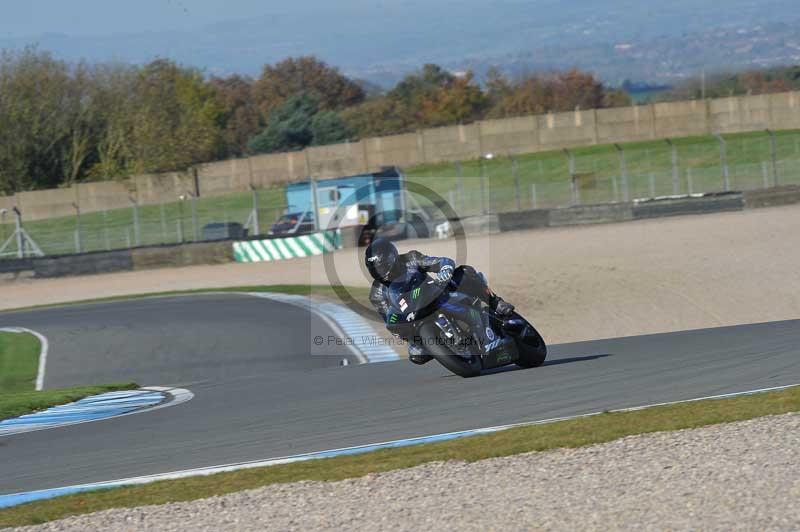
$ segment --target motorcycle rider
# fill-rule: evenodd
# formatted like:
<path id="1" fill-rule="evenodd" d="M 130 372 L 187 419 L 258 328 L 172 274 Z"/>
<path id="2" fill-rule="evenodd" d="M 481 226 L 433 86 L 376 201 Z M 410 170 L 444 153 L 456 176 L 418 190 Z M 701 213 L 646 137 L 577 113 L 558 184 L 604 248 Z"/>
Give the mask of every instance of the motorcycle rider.
<path id="1" fill-rule="evenodd" d="M 393 243 L 384 238 L 377 238 L 367 247 L 365 255 L 365 264 L 374 281 L 370 293 L 370 301 L 386 323 L 387 329 L 404 337 L 403 330 L 405 326 L 400 324 L 389 324 L 387 320 L 391 309 L 389 286 L 395 281 L 406 278 L 411 283 L 428 276 L 413 275 L 419 272 L 423 274 L 435 273 L 436 281 L 444 285 L 452 280 L 460 292 L 476 297 L 483 301 L 499 315 L 505 317 L 510 316 L 514 310 L 514 306 L 506 302 L 490 290 L 484 276 L 468 265 L 456 266 L 451 258 L 427 256 L 415 250 L 400 255 Z M 425 364 L 434 357 L 425 353 L 424 346 L 415 342 L 413 338 L 407 338 L 409 342 L 409 359 L 416 364 Z M 409 291 L 417 287 L 409 285 L 402 290 Z"/>

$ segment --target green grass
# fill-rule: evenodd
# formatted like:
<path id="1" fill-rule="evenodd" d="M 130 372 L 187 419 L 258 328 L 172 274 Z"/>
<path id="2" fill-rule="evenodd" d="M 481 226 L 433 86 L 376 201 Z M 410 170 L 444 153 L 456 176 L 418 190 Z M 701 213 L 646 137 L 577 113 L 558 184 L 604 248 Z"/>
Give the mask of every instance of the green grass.
<path id="1" fill-rule="evenodd" d="M 63 303 L 49 304 L 0 310 L 0 312 L 15 312 L 93 303 L 101 303 L 155 297 L 198 294 L 220 292 L 224 293 L 249 292 L 269 292 L 316 297 L 336 302 L 341 302 L 343 298 L 352 297 L 355 301 L 371 308 L 369 301 L 369 288 L 363 287 L 354 287 L 335 285 L 279 285 L 247 285 L 219 288 L 209 288 L 173 291 L 167 291 L 82 300 Z"/>
<path id="2" fill-rule="evenodd" d="M 13 393 L 0 393 L 0 420 L 15 417 L 55 406 L 72 402 L 90 396 L 112 391 L 136 389 L 137 385 L 133 383 L 116 383 L 105 385 L 76 387 L 41 391 L 29 391 Z"/>
<path id="3" fill-rule="evenodd" d="M 409 179 L 428 186 L 452 204 L 460 215 L 476 214 L 483 211 L 502 212 L 516 209 L 518 196 L 520 209 L 533 208 L 532 185 L 536 188 L 537 207 L 544 208 L 566 206 L 572 203 L 568 158 L 562 150 L 515 156 L 521 191 L 517 194 L 514 178 L 514 160 L 505 154 L 495 152 L 493 160 L 473 160 L 460 162 L 462 179 L 459 187 L 457 165 L 450 163 L 423 165 L 405 170 Z M 672 149 L 664 140 L 623 144 L 631 199 L 673 194 Z M 687 137 L 673 140 L 678 154 L 679 194 L 691 192 L 713 192 L 724 190 L 719 145 L 715 137 Z M 613 145 L 598 145 L 571 149 L 575 159 L 575 173 L 585 176 L 586 182 L 580 191 L 581 203 L 604 203 L 622 200 L 622 184 L 619 154 Z M 763 163 L 767 163 L 768 183 L 773 184 L 769 138 L 765 132 L 725 135 L 730 187 L 733 191 L 764 187 Z M 782 131 L 775 133 L 780 184 L 800 183 L 800 131 Z M 481 200 L 481 174 L 487 175 L 483 204 Z"/>
<path id="4" fill-rule="evenodd" d="M 38 369 L 38 363 L 40 351 L 40 342 L 34 335 L 27 333 L 0 332 L 0 397 L 7 394 L 12 394 L 34 390 Z"/>
<path id="5" fill-rule="evenodd" d="M 769 415 L 800 411 L 800 387 L 786 390 L 734 398 L 702 401 L 657 407 L 632 412 L 606 413 L 595 416 L 543 425 L 523 427 L 492 434 L 439 443 L 312 461 L 155 483 L 141 486 L 92 492 L 32 503 L 0 511 L 0 526 L 20 526 L 41 523 L 73 515 L 88 513 L 111 508 L 130 507 L 198 499 L 273 484 L 304 480 L 333 481 L 379 472 L 411 467 L 433 461 L 456 460 L 473 461 L 534 451 L 576 447 L 611 441 L 629 435 L 693 428 L 720 423 L 744 420 Z"/>
<path id="6" fill-rule="evenodd" d="M 111 391 L 133 389 L 138 386 L 131 383 L 79 387 L 35 392 L 35 382 L 38 370 L 39 356 L 41 348 L 40 341 L 31 333 L 20 333 L 0 332 L 0 420 L 25 414 L 78 400 L 88 396 Z"/>

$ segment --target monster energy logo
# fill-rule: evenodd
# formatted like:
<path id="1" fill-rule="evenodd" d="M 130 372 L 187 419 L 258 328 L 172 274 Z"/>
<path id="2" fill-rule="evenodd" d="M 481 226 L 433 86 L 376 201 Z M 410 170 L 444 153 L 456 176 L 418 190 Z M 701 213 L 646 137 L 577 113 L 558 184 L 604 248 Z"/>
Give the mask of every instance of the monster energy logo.
<path id="1" fill-rule="evenodd" d="M 470 311 L 469 309 L 470 314 L 473 319 L 477 319 L 479 315 L 477 310 L 470 308 Z"/>
<path id="2" fill-rule="evenodd" d="M 396 323 L 398 318 L 398 315 L 396 314 L 391 314 L 389 318 L 389 323 Z"/>
<path id="3" fill-rule="evenodd" d="M 413 299 L 417 299 L 420 294 L 421 290 L 421 288 L 415 288 L 412 292 L 412 297 Z"/>

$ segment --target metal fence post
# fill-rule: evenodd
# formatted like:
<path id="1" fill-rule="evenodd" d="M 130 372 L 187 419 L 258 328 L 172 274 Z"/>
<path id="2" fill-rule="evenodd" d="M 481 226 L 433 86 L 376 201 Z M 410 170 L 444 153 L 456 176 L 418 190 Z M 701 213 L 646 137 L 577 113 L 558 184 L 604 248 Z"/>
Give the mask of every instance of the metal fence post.
<path id="1" fill-rule="evenodd" d="M 167 232 L 167 227 L 165 213 L 164 203 L 163 202 L 159 204 L 160 212 L 160 218 L 162 233 L 162 243 L 167 243 L 168 239 Z"/>
<path id="2" fill-rule="evenodd" d="M 768 165 L 767 161 L 762 161 L 761 168 L 762 166 L 762 174 L 763 188 L 769 188 L 769 174 Z"/>
<path id="3" fill-rule="evenodd" d="M 314 228 L 315 232 L 320 230 L 319 217 L 319 212 L 316 180 L 313 177 L 309 176 L 309 189 L 311 193 L 313 216 Z M 227 211 L 225 214 L 227 220 Z"/>
<path id="4" fill-rule="evenodd" d="M 193 241 L 195 242 L 199 241 L 199 233 L 197 213 L 197 208 L 196 204 L 197 198 L 195 195 L 190 193 L 191 201 L 191 210 L 193 230 Z"/>
<path id="5" fill-rule="evenodd" d="M 770 149 L 772 165 L 773 173 L 773 183 L 776 188 L 779 184 L 779 178 L 777 162 L 777 150 L 776 139 L 774 131 L 767 129 L 766 131 L 770 138 Z"/>
<path id="6" fill-rule="evenodd" d="M 726 141 L 718 132 L 715 136 L 719 142 L 720 148 L 720 160 L 722 169 L 723 183 L 723 190 L 727 192 L 730 190 L 729 172 L 728 163 L 727 165 Z"/>
<path id="7" fill-rule="evenodd" d="M 6 221 L 7 209 L 3 208 L 4 209 L 0 209 L 0 227 L 2 227 L 3 234 L 2 235 L 2 240 L 0 240 L 4 245 L 8 238 L 7 232 Z"/>
<path id="8" fill-rule="evenodd" d="M 141 246 L 141 232 L 139 215 L 138 206 L 136 199 L 129 195 L 129 199 L 132 205 L 133 216 L 134 238 L 134 242 L 136 246 Z"/>
<path id="9" fill-rule="evenodd" d="M 183 208 L 183 204 L 185 199 L 185 195 L 179 195 L 179 218 L 177 222 L 178 224 L 178 240 L 180 243 L 184 243 L 183 219 L 184 215 Z"/>
<path id="10" fill-rule="evenodd" d="M 103 216 L 104 240 L 106 250 L 110 250 L 111 246 L 110 245 L 110 241 L 108 224 L 107 215 L 107 211 L 105 208 L 102 212 Z"/>
<path id="11" fill-rule="evenodd" d="M 251 185 L 252 197 L 253 228 L 254 234 L 258 235 L 262 233 L 260 233 L 260 228 L 258 210 L 258 193 L 256 188 Z"/>
<path id="12" fill-rule="evenodd" d="M 618 186 L 617 179 L 616 175 L 611 177 L 612 183 L 612 188 L 613 202 L 618 202 L 619 198 L 618 191 Z"/>
<path id="13" fill-rule="evenodd" d="M 671 148 L 671 162 L 672 168 L 673 190 L 673 194 L 676 195 L 680 194 L 680 177 L 678 163 L 678 159 L 677 146 L 673 143 L 671 139 L 664 139 Z"/>
<path id="14" fill-rule="evenodd" d="M 572 205 L 577 205 L 580 203 L 579 192 L 577 188 L 577 184 L 575 178 L 575 163 L 574 154 L 567 149 L 565 147 L 563 151 L 567 158 L 568 164 L 568 171 L 570 179 L 570 187 L 572 199 Z"/>
<path id="15" fill-rule="evenodd" d="M 75 245 L 76 253 L 82 253 L 82 246 L 81 223 L 80 206 L 76 203 L 72 204 L 76 211 L 76 220 L 75 241 Z"/>
<path id="16" fill-rule="evenodd" d="M 521 193 L 519 176 L 518 171 L 518 163 L 517 159 L 512 156 L 509 156 L 512 162 L 512 172 L 514 180 L 515 185 L 516 201 L 516 210 L 519 211 L 521 210 Z"/>
<path id="17" fill-rule="evenodd" d="M 459 216 L 464 216 L 464 192 L 463 183 L 462 166 L 459 160 L 455 164 L 457 180 L 457 185 L 459 208 Z"/>
<path id="18" fill-rule="evenodd" d="M 619 155 L 621 181 L 623 201 L 626 202 L 630 201 L 630 194 L 628 182 L 628 177 L 627 173 L 625 155 L 624 150 L 622 146 L 618 144 L 614 144 L 614 146 L 617 150 Z"/>
<path id="19" fill-rule="evenodd" d="M 26 257 L 25 249 L 26 245 L 26 240 L 24 235 L 20 209 L 14 207 L 15 218 L 15 222 L 17 246 L 17 257 L 21 259 Z"/>
<path id="20" fill-rule="evenodd" d="M 485 188 L 485 177 L 482 169 L 480 179 L 480 193 L 481 213 L 486 215 L 487 211 L 486 207 Z"/>
<path id="21" fill-rule="evenodd" d="M 531 185 L 531 191 L 532 209 L 536 209 L 538 208 L 537 195 L 536 184 L 534 183 L 532 184 Z"/>

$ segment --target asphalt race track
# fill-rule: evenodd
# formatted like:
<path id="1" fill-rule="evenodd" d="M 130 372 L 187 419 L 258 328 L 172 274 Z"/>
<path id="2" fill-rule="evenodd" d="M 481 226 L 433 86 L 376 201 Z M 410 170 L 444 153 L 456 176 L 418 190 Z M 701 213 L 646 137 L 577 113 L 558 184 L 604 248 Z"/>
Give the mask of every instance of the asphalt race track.
<path id="1" fill-rule="evenodd" d="M 405 361 L 358 365 L 345 346 L 330 346 L 326 357 L 312 354 L 310 337 L 334 334 L 325 323 L 304 309 L 254 297 L 234 294 L 157 298 L 0 314 L 0 327 L 21 325 L 46 335 L 50 343 L 45 388 L 134 380 L 142 385 L 175 386 L 191 390 L 196 398 L 179 406 L 121 418 L 0 438 L 0 494 L 5 494 L 269 458 L 412 437 L 798 383 L 800 379 L 800 320 L 558 345 L 551 348 L 548 364 L 532 370 L 508 369 L 468 380 L 453 376 L 434 362 L 420 368 Z M 340 366 L 346 357 L 352 365 Z"/>

